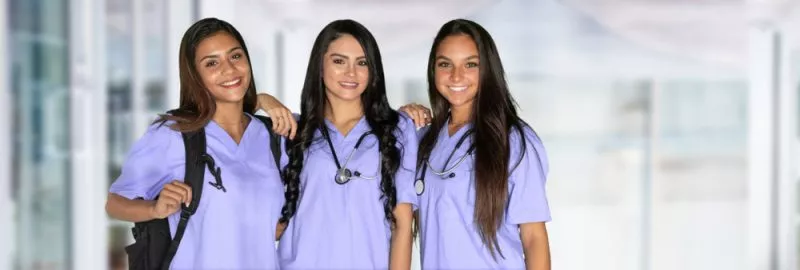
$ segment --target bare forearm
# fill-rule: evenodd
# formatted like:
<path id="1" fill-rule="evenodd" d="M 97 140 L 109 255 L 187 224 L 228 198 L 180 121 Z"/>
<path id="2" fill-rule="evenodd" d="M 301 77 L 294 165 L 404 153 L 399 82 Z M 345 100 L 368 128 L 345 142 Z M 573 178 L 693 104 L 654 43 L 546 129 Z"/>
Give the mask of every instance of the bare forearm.
<path id="1" fill-rule="evenodd" d="M 413 214 L 411 205 L 406 203 L 398 204 L 394 211 L 394 215 L 396 219 L 396 225 L 392 232 L 390 258 L 390 270 L 409 270 L 411 265 L 412 235 L 412 230 Z"/>
<path id="2" fill-rule="evenodd" d="M 132 222 L 137 222 L 148 221 L 154 219 L 153 208 L 155 204 L 155 201 L 143 200 L 131 200 L 113 193 L 109 193 L 106 206 L 106 211 L 110 217 L 120 220 Z"/>
<path id="3" fill-rule="evenodd" d="M 550 270 L 550 257 L 549 246 L 546 238 L 543 240 L 537 240 L 529 247 L 525 247 L 526 268 L 529 270 Z"/>
<path id="4" fill-rule="evenodd" d="M 550 270 L 550 260 L 549 239 L 545 223 L 541 222 L 535 223 L 520 224 L 520 236 L 522 240 L 526 264 L 526 269 L 531 270 Z"/>
<path id="5" fill-rule="evenodd" d="M 390 269 L 395 270 L 410 270 L 412 242 L 412 235 L 410 225 L 405 228 L 396 228 L 392 235 L 392 239 L 390 257 Z"/>

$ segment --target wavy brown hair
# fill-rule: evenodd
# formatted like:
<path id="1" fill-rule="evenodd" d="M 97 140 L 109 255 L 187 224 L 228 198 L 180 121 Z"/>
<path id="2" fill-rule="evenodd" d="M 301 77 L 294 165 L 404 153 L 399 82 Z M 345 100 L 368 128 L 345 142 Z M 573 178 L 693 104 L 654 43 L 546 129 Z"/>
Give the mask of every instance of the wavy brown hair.
<path id="1" fill-rule="evenodd" d="M 250 66 L 250 55 L 242 36 L 232 25 L 225 21 L 214 18 L 205 18 L 194 23 L 185 33 L 180 44 L 179 59 L 180 93 L 180 103 L 178 108 L 171 110 L 160 116 L 156 123 L 164 123 L 168 121 L 176 122 L 170 126 L 174 130 L 182 132 L 196 131 L 206 126 L 215 113 L 216 105 L 214 98 L 202 81 L 195 64 L 196 51 L 199 44 L 208 37 L 220 33 L 227 33 L 239 42 Z M 257 100 L 256 88 L 251 65 L 250 72 L 250 83 L 243 99 L 243 112 L 254 113 L 256 108 Z"/>

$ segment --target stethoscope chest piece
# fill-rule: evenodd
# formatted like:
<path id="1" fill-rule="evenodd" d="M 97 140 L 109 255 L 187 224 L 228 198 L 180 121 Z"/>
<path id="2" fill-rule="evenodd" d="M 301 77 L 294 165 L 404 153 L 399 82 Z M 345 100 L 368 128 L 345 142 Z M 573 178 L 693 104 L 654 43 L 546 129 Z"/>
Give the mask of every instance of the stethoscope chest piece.
<path id="1" fill-rule="evenodd" d="M 423 194 L 425 190 L 425 185 L 423 180 L 421 179 L 416 179 L 414 185 L 416 193 L 418 196 Z"/>
<path id="2" fill-rule="evenodd" d="M 344 168 L 337 170 L 337 173 L 335 177 L 335 181 L 336 183 L 341 185 L 345 184 L 350 181 L 351 177 L 352 177 L 352 173 L 349 169 L 345 168 Z"/>

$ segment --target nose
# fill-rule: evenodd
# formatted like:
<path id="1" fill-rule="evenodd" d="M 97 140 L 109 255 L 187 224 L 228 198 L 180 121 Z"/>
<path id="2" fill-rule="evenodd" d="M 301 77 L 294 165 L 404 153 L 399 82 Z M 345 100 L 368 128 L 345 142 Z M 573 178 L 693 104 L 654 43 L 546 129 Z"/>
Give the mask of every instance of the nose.
<path id="1" fill-rule="evenodd" d="M 223 74 L 230 74 L 233 72 L 234 68 L 233 64 L 228 61 L 220 61 L 220 73 Z"/>
<path id="2" fill-rule="evenodd" d="M 459 67 L 454 67 L 451 73 L 450 72 L 450 77 L 449 79 L 453 82 L 458 82 L 462 80 L 463 78 L 463 72 L 464 74 L 463 68 Z"/>
<path id="3" fill-rule="evenodd" d="M 355 69 L 356 69 L 355 65 L 349 65 L 346 67 L 345 74 L 346 76 L 350 77 L 354 77 L 355 75 Z"/>

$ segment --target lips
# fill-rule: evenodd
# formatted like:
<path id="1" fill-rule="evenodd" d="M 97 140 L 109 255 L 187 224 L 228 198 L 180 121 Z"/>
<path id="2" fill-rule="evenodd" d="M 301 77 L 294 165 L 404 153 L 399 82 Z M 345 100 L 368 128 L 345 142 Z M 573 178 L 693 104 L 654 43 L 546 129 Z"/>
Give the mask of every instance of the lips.
<path id="1" fill-rule="evenodd" d="M 447 86 L 449 90 L 453 91 L 454 92 L 461 92 L 465 91 L 468 87 L 466 86 Z"/>
<path id="2" fill-rule="evenodd" d="M 239 77 L 232 80 L 223 82 L 219 84 L 221 86 L 225 88 L 235 88 L 240 86 L 242 81 L 241 77 Z"/>
<path id="3" fill-rule="evenodd" d="M 359 85 L 359 83 L 353 82 L 349 82 L 341 81 L 337 83 L 343 88 L 348 89 L 356 89 Z"/>

